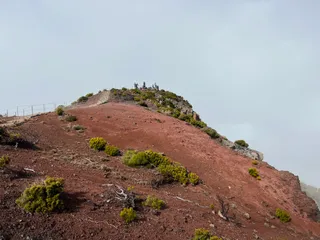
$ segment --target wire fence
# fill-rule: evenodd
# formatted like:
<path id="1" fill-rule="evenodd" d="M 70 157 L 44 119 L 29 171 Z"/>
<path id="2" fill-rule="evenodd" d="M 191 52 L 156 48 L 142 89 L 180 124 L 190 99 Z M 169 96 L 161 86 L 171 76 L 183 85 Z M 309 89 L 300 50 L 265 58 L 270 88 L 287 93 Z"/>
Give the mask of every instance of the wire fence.
<path id="1" fill-rule="evenodd" d="M 8 109 L 1 111 L 0 110 L 0 115 L 4 116 L 4 117 L 23 116 L 30 116 L 42 113 L 52 112 L 53 111 L 60 105 L 67 105 L 66 103 L 62 104 L 50 103 L 46 103 L 48 104 L 27 105 L 24 105 L 18 106 L 15 108 Z"/>

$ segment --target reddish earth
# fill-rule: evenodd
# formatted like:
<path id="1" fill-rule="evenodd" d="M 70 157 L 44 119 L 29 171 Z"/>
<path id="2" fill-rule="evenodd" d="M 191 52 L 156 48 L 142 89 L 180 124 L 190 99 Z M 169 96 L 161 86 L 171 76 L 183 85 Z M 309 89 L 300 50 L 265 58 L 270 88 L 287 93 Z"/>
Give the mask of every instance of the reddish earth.
<path id="1" fill-rule="evenodd" d="M 68 113 L 78 116 L 78 121 L 71 124 L 60 119 L 53 113 L 47 114 L 32 118 L 22 125 L 14 128 L 29 140 L 36 141 L 40 150 L 21 149 L 8 146 L 0 146 L 0 156 L 7 153 L 11 159 L 9 167 L 0 174 L 0 239 L 158 239 L 191 239 L 196 228 L 207 228 L 214 234 L 225 239 L 261 239 L 320 239 L 320 223 L 316 223 L 317 213 L 315 202 L 301 192 L 299 180 L 291 173 L 278 171 L 266 163 L 260 163 L 258 167 L 262 180 L 258 181 L 248 174 L 248 169 L 252 166 L 251 161 L 222 146 L 200 130 L 181 121 L 137 106 L 119 103 L 110 103 L 97 106 L 69 110 Z M 163 152 L 172 159 L 181 163 L 191 171 L 197 173 L 203 181 L 201 185 L 184 187 L 179 184 L 164 185 L 157 189 L 152 188 L 150 181 L 158 177 L 155 170 L 140 168 L 130 168 L 122 164 L 121 157 L 108 157 L 102 152 L 98 153 L 88 148 L 88 139 L 99 136 L 104 137 L 110 144 L 117 145 L 123 151 L 127 149 L 152 150 Z M 64 178 L 68 211 L 47 215 L 36 214 L 30 215 L 18 208 L 15 201 L 27 186 L 42 179 L 47 175 Z M 134 185 L 134 192 L 145 197 L 149 194 L 159 197 L 167 203 L 167 207 L 158 214 L 146 207 L 142 208 L 138 211 L 139 219 L 127 226 L 119 216 L 122 206 L 112 201 L 108 202 L 112 194 L 112 186 L 107 184 L 115 184 L 125 188 Z M 218 196 L 231 205 L 228 216 L 233 216 L 230 221 L 223 220 L 208 207 L 214 203 L 216 211 L 220 209 Z M 282 223 L 273 217 L 277 207 L 288 210 L 292 218 L 290 223 Z M 80 124 L 86 128 L 83 133 L 75 132 L 70 125 Z M 35 169 L 35 173 L 23 170 L 23 168 Z M 243 213 L 250 213 L 251 219 L 246 219 Z"/>

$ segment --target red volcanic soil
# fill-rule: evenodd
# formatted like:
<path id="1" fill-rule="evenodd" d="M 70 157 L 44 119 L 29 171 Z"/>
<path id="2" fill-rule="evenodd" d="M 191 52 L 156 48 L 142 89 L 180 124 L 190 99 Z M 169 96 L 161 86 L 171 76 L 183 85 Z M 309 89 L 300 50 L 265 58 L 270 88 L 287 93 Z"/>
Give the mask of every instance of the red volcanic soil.
<path id="1" fill-rule="evenodd" d="M 133 105 L 118 103 L 109 103 L 92 107 L 71 109 L 67 112 L 76 116 L 78 120 L 73 123 L 65 122 L 53 113 L 42 115 L 31 119 L 22 125 L 13 129 L 29 139 L 36 142 L 40 150 L 21 149 L 8 146 L 0 146 L 0 156 L 7 153 L 11 159 L 9 167 L 0 173 L 0 239 L 159 239 L 191 239 L 196 228 L 206 228 L 216 235 L 226 239 L 300 239 L 320 239 L 320 223 L 315 222 L 317 212 L 314 201 L 301 192 L 298 179 L 290 173 L 278 171 L 263 161 L 257 167 L 262 179 L 260 182 L 249 175 L 248 168 L 252 167 L 251 161 L 222 146 L 200 130 L 182 121 Z M 121 157 L 108 157 L 102 152 L 96 152 L 88 148 L 89 138 L 98 136 L 103 137 L 111 144 L 118 146 L 123 151 L 130 149 L 144 150 L 149 149 L 164 153 L 169 157 L 185 166 L 189 170 L 199 175 L 204 182 L 197 186 L 174 184 L 163 185 L 156 189 L 151 187 L 151 180 L 158 177 L 156 170 L 141 168 L 131 168 L 122 164 Z M 34 214 L 27 214 L 17 207 L 15 201 L 27 186 L 43 179 L 46 175 L 65 178 L 65 195 L 67 211 L 48 215 Z M 138 220 L 130 224 L 125 224 L 119 215 L 123 207 L 112 200 L 114 185 L 118 185 L 125 189 L 129 186 L 134 186 L 134 192 L 140 196 L 154 195 L 166 201 L 167 207 L 158 213 L 147 207 L 140 207 L 137 212 Z M 221 208 L 218 200 L 219 195 L 230 207 L 229 213 L 230 221 L 226 221 L 218 216 L 217 211 Z M 282 223 L 273 216 L 277 207 L 285 209 L 291 214 L 292 222 Z M 83 133 L 72 130 L 72 125 L 79 125 L 86 127 Z M 214 204 L 216 210 L 214 215 L 209 204 Z M 35 173 L 23 169 L 25 168 L 33 169 Z M 251 218 L 247 219 L 245 213 L 249 214 Z"/>

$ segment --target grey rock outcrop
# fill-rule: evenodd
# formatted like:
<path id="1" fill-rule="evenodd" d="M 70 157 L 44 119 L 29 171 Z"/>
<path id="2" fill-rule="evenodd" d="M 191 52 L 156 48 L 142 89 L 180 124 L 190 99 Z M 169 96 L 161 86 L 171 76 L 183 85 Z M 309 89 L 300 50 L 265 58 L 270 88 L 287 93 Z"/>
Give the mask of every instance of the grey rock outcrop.
<path id="1" fill-rule="evenodd" d="M 227 147 L 237 152 L 242 155 L 246 156 L 252 159 L 262 161 L 264 158 L 263 153 L 260 152 L 249 148 L 243 147 L 239 145 L 234 143 L 235 142 L 230 141 L 225 138 L 221 138 L 220 141 L 220 142 L 222 145 Z"/>

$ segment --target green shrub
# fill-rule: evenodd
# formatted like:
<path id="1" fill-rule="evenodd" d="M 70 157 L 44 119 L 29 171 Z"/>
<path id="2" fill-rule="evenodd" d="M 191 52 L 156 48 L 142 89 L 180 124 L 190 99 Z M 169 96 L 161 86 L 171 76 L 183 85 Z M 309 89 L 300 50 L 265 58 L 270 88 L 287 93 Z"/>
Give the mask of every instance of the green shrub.
<path id="1" fill-rule="evenodd" d="M 141 100 L 139 96 L 134 96 L 134 101 L 139 102 L 141 101 L 139 100 Z"/>
<path id="2" fill-rule="evenodd" d="M 279 221 L 286 223 L 286 222 L 290 222 L 291 220 L 290 214 L 286 211 L 282 209 L 278 208 L 277 207 L 275 216 L 281 220 Z"/>
<path id="3" fill-rule="evenodd" d="M 148 195 L 146 200 L 143 204 L 143 205 L 151 207 L 155 209 L 160 210 L 165 206 L 165 202 L 163 200 L 159 199 L 154 196 L 152 196 Z"/>
<path id="4" fill-rule="evenodd" d="M 175 118 L 179 118 L 179 117 L 181 114 L 180 110 L 176 109 L 174 109 L 171 114 L 171 116 Z"/>
<path id="5" fill-rule="evenodd" d="M 200 229 L 196 229 L 195 231 L 194 238 L 193 236 L 192 240 L 221 240 L 223 239 L 216 236 L 214 236 L 209 232 L 210 231 L 203 228 L 198 228 Z"/>
<path id="6" fill-rule="evenodd" d="M 60 195 L 63 191 L 63 187 L 64 181 L 62 178 L 55 178 L 47 177 L 43 184 L 35 184 L 25 190 L 22 194 L 16 201 L 17 204 L 27 212 L 34 213 L 34 212 L 43 213 L 51 212 L 56 211 L 63 209 L 64 205 Z"/>
<path id="7" fill-rule="evenodd" d="M 150 99 L 151 100 L 155 99 L 155 93 L 151 91 L 144 91 L 142 92 L 141 93 L 141 98 L 144 100 Z"/>
<path id="8" fill-rule="evenodd" d="M 162 154 L 148 150 L 139 152 L 133 150 L 129 150 L 124 153 L 123 159 L 123 163 L 131 167 L 143 166 L 152 168 L 156 168 L 162 174 L 164 178 L 167 182 L 177 181 L 183 184 L 191 183 L 195 185 L 195 184 L 199 183 L 199 178 L 196 174 L 192 173 L 188 173 L 187 169 L 180 164 L 176 162 L 171 161 L 168 157 L 162 155 Z"/>
<path id="9" fill-rule="evenodd" d="M 134 208 L 124 208 L 120 213 L 120 217 L 123 218 L 126 223 L 129 223 L 135 220 L 137 217 L 136 212 L 132 209 Z"/>
<path id="10" fill-rule="evenodd" d="M 193 119 L 191 119 L 190 123 L 195 126 L 200 128 L 204 128 L 207 127 L 207 124 L 202 121 L 198 121 Z"/>
<path id="11" fill-rule="evenodd" d="M 210 209 L 213 210 L 214 210 L 214 204 L 210 204 Z"/>
<path id="12" fill-rule="evenodd" d="M 259 173 L 257 169 L 255 168 L 249 168 L 248 173 L 249 171 L 249 174 L 255 178 L 259 177 Z"/>
<path id="13" fill-rule="evenodd" d="M 209 127 L 205 127 L 201 130 L 204 131 L 206 133 L 213 139 L 219 138 L 220 136 L 215 129 L 213 129 Z"/>
<path id="14" fill-rule="evenodd" d="M 235 142 L 235 143 L 241 146 L 246 148 L 249 147 L 249 144 L 247 143 L 243 140 L 238 140 L 236 141 Z"/>
<path id="15" fill-rule="evenodd" d="M 75 125 L 74 127 L 73 125 L 73 129 L 77 131 L 81 130 L 85 130 L 85 127 L 84 127 L 80 125 Z"/>
<path id="16" fill-rule="evenodd" d="M 184 114 L 182 113 L 179 117 L 180 120 L 188 122 L 192 122 L 191 121 L 193 118 L 194 117 L 190 114 L 186 115 L 188 114 Z"/>
<path id="17" fill-rule="evenodd" d="M 77 117 L 72 115 L 68 115 L 65 119 L 66 121 L 71 122 L 77 121 Z"/>
<path id="18" fill-rule="evenodd" d="M 197 185 L 199 183 L 200 179 L 198 175 L 196 174 L 191 172 L 191 173 L 188 174 L 189 182 L 193 185 Z"/>
<path id="19" fill-rule="evenodd" d="M 182 184 L 186 184 L 189 182 L 187 170 L 181 165 L 178 163 L 171 162 L 173 163 L 165 164 L 160 164 L 158 168 L 158 171 L 163 175 L 167 182 L 168 181 L 176 181 L 181 183 Z"/>
<path id="20" fill-rule="evenodd" d="M 115 146 L 111 145 L 107 145 L 105 148 L 105 153 L 110 156 L 118 156 L 120 155 L 120 151 L 119 148 L 118 148 Z"/>
<path id="21" fill-rule="evenodd" d="M 166 99 L 165 98 L 162 102 L 162 106 L 167 107 L 173 108 L 174 110 L 175 106 L 170 100 Z"/>
<path id="22" fill-rule="evenodd" d="M 105 140 L 101 137 L 94 137 L 96 138 L 91 138 L 89 142 L 89 144 L 90 148 L 91 148 L 95 150 L 101 151 L 104 150 L 107 143 L 106 140 Z"/>
<path id="23" fill-rule="evenodd" d="M 56 109 L 56 113 L 58 116 L 62 116 L 64 113 L 63 107 L 62 106 L 58 106 Z"/>
<path id="24" fill-rule="evenodd" d="M 88 97 L 86 96 L 82 96 L 76 101 L 79 103 L 88 101 Z"/>
<path id="25" fill-rule="evenodd" d="M 93 96 L 93 93 L 88 93 L 88 95 L 87 93 L 85 97 L 88 98 Z"/>
<path id="26" fill-rule="evenodd" d="M 8 157 L 10 156 L 4 155 L 0 158 L 0 168 L 2 168 L 9 164 L 10 162 L 10 158 Z"/>
<path id="27" fill-rule="evenodd" d="M 166 91 L 161 95 L 165 98 L 172 99 L 177 101 L 178 100 L 178 96 L 174 93 L 172 92 Z"/>

